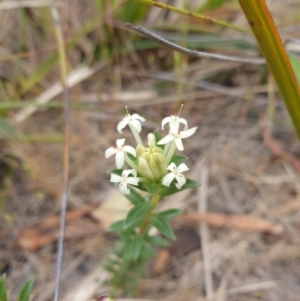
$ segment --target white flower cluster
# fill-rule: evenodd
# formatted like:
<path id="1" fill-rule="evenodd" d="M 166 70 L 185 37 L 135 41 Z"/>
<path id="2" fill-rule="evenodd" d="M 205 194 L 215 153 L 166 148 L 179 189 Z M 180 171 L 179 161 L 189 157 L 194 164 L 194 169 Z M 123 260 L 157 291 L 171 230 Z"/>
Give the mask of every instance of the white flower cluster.
<path id="1" fill-rule="evenodd" d="M 116 146 L 108 148 L 105 152 L 105 158 L 116 155 L 115 160 L 117 169 L 122 169 L 125 162 L 133 169 L 123 170 L 121 176 L 114 174 L 111 175 L 111 182 L 119 183 L 119 189 L 122 194 L 131 194 L 128 185 L 137 186 L 139 182 L 150 183 L 159 183 L 168 187 L 175 178 L 177 182 L 176 186 L 179 190 L 186 182 L 186 177 L 181 173 L 190 169 L 183 163 L 178 166 L 171 160 L 175 152 L 176 148 L 182 152 L 184 149 L 182 140 L 194 134 L 197 128 L 196 126 L 188 130 L 188 125 L 186 120 L 175 115 L 162 119 L 162 130 L 166 124 L 169 124 L 169 134 L 156 143 L 154 134 L 150 133 L 148 136 L 148 147 L 144 147 L 139 134 L 142 128 L 141 123 L 146 120 L 138 114 L 131 115 L 127 112 L 126 116 L 118 124 L 117 129 L 119 133 L 128 125 L 137 143 L 136 149 L 128 145 L 124 145 L 126 139 L 117 139 Z M 132 160 L 128 154 L 137 158 L 137 161 Z M 180 123 L 185 127 L 180 131 Z M 164 145 L 163 149 L 157 145 Z M 168 169 L 171 172 L 167 173 Z"/>

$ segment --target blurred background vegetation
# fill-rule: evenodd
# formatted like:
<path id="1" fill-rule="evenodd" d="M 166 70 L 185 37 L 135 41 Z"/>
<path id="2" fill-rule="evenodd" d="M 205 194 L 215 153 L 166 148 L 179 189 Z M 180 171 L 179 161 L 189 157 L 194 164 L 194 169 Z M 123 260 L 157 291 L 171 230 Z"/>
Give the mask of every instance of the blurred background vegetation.
<path id="1" fill-rule="evenodd" d="M 106 170 L 111 168 L 112 161 L 104 159 L 104 151 L 117 140 L 115 126 L 125 113 L 125 106 L 146 118 L 144 134 L 159 128 L 161 118 L 177 112 L 182 102 L 185 106 L 182 115 L 189 120 L 189 126 L 198 126 L 198 133 L 186 147 L 193 176 L 201 182 L 201 170 L 207 169 L 209 174 L 207 210 L 223 214 L 249 214 L 285 225 L 285 233 L 279 237 L 264 231 L 256 233 L 223 227 L 210 229 L 212 290 L 230 300 L 295 300 L 299 294 L 299 258 L 300 250 L 299 195 L 300 147 L 290 121 L 266 66 L 196 58 L 170 50 L 131 31 L 125 26 L 125 22 L 143 26 L 168 40 L 191 49 L 243 57 L 259 57 L 260 53 L 246 20 L 236 0 L 225 1 L 219 0 L 163 1 L 170 5 L 221 20 L 249 32 L 243 32 L 142 4 L 133 0 L 113 0 L 75 1 L 54 2 L 61 19 L 68 64 L 68 86 L 70 90 L 71 120 L 70 186 L 63 274 L 62 298 L 67 301 L 75 287 L 85 289 L 87 301 L 106 291 L 103 282 L 106 277 L 99 264 L 115 238 L 103 232 L 108 224 L 128 210 L 113 192 Z M 63 117 L 58 52 L 48 0 L 22 1 L 5 0 L 0 2 L 0 210 L 0 274 L 6 273 L 10 296 L 14 298 L 25 281 L 32 276 L 36 277 L 32 300 L 44 301 L 52 298 L 54 282 L 54 271 L 60 199 L 62 189 Z M 179 240 L 168 249 L 158 250 L 156 261 L 149 263 L 148 272 L 140 286 L 139 296 L 146 299 L 199 300 L 206 295 L 202 252 L 203 238 L 197 234 L 199 226 L 175 225 Z M 300 72 L 299 45 L 294 39 L 300 39 L 300 2 L 291 0 L 269 0 L 268 4 L 283 41 L 289 52 L 298 80 Z M 198 211 L 198 193 L 196 189 L 192 194 L 168 200 L 170 206 L 183 208 L 188 212 Z M 89 292 L 86 283 L 97 283 Z"/>

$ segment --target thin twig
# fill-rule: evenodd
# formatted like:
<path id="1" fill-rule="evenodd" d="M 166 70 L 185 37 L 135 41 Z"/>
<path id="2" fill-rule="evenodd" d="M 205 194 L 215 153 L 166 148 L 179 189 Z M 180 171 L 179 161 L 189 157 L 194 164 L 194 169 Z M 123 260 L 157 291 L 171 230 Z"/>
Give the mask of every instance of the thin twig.
<path id="1" fill-rule="evenodd" d="M 205 283 L 206 294 L 207 300 L 211 300 L 213 295 L 213 281 L 211 272 L 212 266 L 211 268 L 211 263 L 209 245 L 209 236 L 208 227 L 206 223 L 202 223 L 200 227 L 201 240 L 204 271 Z M 201 169 L 201 176 L 200 183 L 201 183 L 199 199 L 199 207 L 198 209 L 203 215 L 206 211 L 207 204 L 208 188 L 208 178 L 209 176 L 207 167 L 204 164 Z"/>
<path id="2" fill-rule="evenodd" d="M 57 255 L 56 273 L 54 297 L 54 301 L 58 301 L 59 297 L 60 290 L 63 248 L 65 232 L 66 215 L 68 195 L 69 177 L 69 159 L 70 137 L 70 129 L 69 106 L 69 93 L 67 84 L 66 80 L 67 74 L 67 66 L 65 49 L 63 36 L 58 11 L 52 4 L 50 8 L 55 30 L 55 34 L 58 46 L 60 62 L 61 81 L 63 89 L 64 117 L 64 134 L 65 142 L 64 140 L 63 171 L 63 188 L 61 202 L 60 228 L 58 244 Z"/>
<path id="3" fill-rule="evenodd" d="M 141 26 L 135 26 L 129 23 L 125 23 L 127 27 L 156 42 L 168 48 L 196 57 L 201 57 L 215 59 L 225 61 L 235 62 L 240 63 L 253 64 L 260 65 L 265 64 L 265 60 L 262 58 L 248 58 L 218 54 L 213 54 L 201 51 L 192 50 L 181 46 L 169 41 L 154 33 Z"/>

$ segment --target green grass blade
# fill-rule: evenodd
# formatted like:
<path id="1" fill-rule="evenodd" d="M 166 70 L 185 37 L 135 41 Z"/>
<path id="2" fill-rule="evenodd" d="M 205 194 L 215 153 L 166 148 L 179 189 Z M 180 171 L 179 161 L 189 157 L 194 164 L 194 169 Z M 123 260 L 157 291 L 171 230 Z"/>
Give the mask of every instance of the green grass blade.
<path id="1" fill-rule="evenodd" d="M 18 300 L 19 301 L 28 301 L 32 290 L 33 282 L 34 284 L 34 280 L 33 278 L 29 278 L 31 279 L 27 280 L 22 288 L 19 293 Z"/>
<path id="2" fill-rule="evenodd" d="M 0 301 L 7 301 L 7 294 L 6 279 L 5 275 L 3 275 L 0 279 Z"/>
<path id="3" fill-rule="evenodd" d="M 249 31 L 244 29 L 244 28 L 237 26 L 225 21 L 213 18 L 208 17 L 200 14 L 177 8 L 157 1 L 151 0 L 134 0 L 142 3 L 152 6 L 161 8 L 167 11 L 172 11 L 186 16 L 193 17 L 193 18 L 208 22 L 210 24 L 220 25 L 220 26 L 233 29 L 234 30 L 244 33 L 249 34 Z"/>
<path id="4" fill-rule="evenodd" d="M 300 139 L 300 89 L 295 75 L 292 68 L 291 64 L 281 40 L 272 18 L 264 0 L 238 0 L 250 25 L 258 43 L 261 51 L 266 60 L 269 69 L 273 76 L 278 88 L 280 94 L 292 121 L 294 127 L 299 139 Z"/>

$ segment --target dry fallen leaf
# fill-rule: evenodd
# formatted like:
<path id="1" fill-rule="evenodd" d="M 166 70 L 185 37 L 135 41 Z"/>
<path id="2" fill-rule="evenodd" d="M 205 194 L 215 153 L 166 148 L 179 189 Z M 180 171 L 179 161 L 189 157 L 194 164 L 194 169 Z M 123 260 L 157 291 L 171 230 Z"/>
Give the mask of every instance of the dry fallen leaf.
<path id="1" fill-rule="evenodd" d="M 220 227 L 231 227 L 242 230 L 265 232 L 269 233 L 273 235 L 280 235 L 283 231 L 283 226 L 274 224 L 272 222 L 262 219 L 247 215 L 242 214 L 234 215 L 227 215 L 212 213 L 190 213 L 181 216 L 174 219 L 174 222 L 199 224 L 204 222 L 211 226 Z"/>

